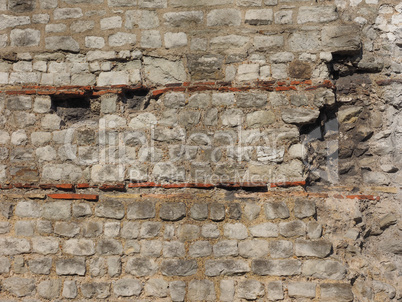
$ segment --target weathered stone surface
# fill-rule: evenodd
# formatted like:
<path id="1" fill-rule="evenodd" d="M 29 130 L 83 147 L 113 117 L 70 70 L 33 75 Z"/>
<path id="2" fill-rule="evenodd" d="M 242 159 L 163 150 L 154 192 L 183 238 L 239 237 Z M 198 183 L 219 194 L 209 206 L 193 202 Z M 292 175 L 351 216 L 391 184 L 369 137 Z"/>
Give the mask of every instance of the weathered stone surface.
<path id="1" fill-rule="evenodd" d="M 321 298 L 326 300 L 327 301 L 333 301 L 346 302 L 353 301 L 354 297 L 350 284 L 343 283 L 325 283 L 327 284 L 322 284 L 320 285 L 321 291 Z"/>
<path id="2" fill-rule="evenodd" d="M 304 236 L 306 232 L 306 226 L 304 222 L 300 220 L 296 220 L 292 221 L 279 223 L 279 231 L 281 235 L 288 238 L 291 237 L 297 237 Z"/>
<path id="3" fill-rule="evenodd" d="M 264 285 L 260 282 L 256 280 L 246 280 L 240 282 L 239 281 L 237 294 L 239 298 L 241 298 L 249 300 L 255 300 L 260 297 L 264 296 L 265 291 L 264 289 Z"/>
<path id="4" fill-rule="evenodd" d="M 46 275 L 50 274 L 50 273 L 52 266 L 52 258 L 47 257 L 43 257 L 41 258 L 37 258 L 29 260 L 28 261 L 28 265 L 31 272 L 35 274 L 39 274 Z M 1 263 L 1 259 L 0 261 Z"/>
<path id="5" fill-rule="evenodd" d="M 283 290 L 283 286 L 281 281 L 271 281 L 273 282 L 269 282 L 267 286 L 268 295 L 268 299 L 276 301 L 277 300 L 283 300 L 284 296 Z"/>
<path id="6" fill-rule="evenodd" d="M 216 301 L 216 295 L 213 282 L 209 280 L 193 280 L 189 282 L 188 291 L 188 297 L 189 301 Z"/>
<path id="7" fill-rule="evenodd" d="M 5 279 L 2 283 L 2 284 L 5 290 L 18 297 L 23 297 L 33 295 L 35 290 L 35 283 L 34 279 L 23 278 L 17 277 L 12 277 Z"/>
<path id="8" fill-rule="evenodd" d="M 109 218 L 116 219 L 121 219 L 124 217 L 125 211 L 123 203 L 119 201 L 111 200 L 107 200 L 97 205 L 95 209 L 95 215 L 99 217 Z"/>
<path id="9" fill-rule="evenodd" d="M 136 202 L 129 205 L 128 204 L 127 214 L 127 218 L 130 219 L 145 219 L 154 218 L 155 216 L 155 206 L 154 202 L 150 201 L 144 201 L 142 202 Z"/>
<path id="10" fill-rule="evenodd" d="M 303 282 L 290 282 L 288 285 L 288 292 L 290 297 L 299 297 L 314 298 L 316 295 L 316 285 L 315 283 Z"/>
<path id="11" fill-rule="evenodd" d="M 96 249 L 97 253 L 101 255 L 118 255 L 122 254 L 123 249 L 121 244 L 119 241 L 112 239 L 102 239 L 98 241 Z"/>
<path id="12" fill-rule="evenodd" d="M 74 255 L 79 256 L 86 256 L 95 254 L 95 244 L 92 240 L 84 239 L 72 239 L 65 241 L 63 246 L 63 250 L 65 253 Z"/>
<path id="13" fill-rule="evenodd" d="M 250 268 L 247 262 L 240 260 L 207 260 L 205 263 L 205 274 L 208 276 L 216 276 L 225 275 L 230 276 L 244 274 L 250 271 Z"/>
<path id="14" fill-rule="evenodd" d="M 40 32 L 39 30 L 29 29 L 13 29 L 10 34 L 11 46 L 18 46 L 25 47 L 34 46 L 38 46 L 40 41 Z"/>
<path id="15" fill-rule="evenodd" d="M 269 202 L 264 205 L 265 215 L 267 219 L 274 219 L 278 218 L 285 219 L 289 217 L 290 215 L 289 210 L 285 202 Z"/>
<path id="16" fill-rule="evenodd" d="M 233 224 L 225 224 L 224 227 L 224 235 L 229 238 L 232 239 L 244 239 L 248 237 L 248 234 L 246 226 L 240 223 L 235 223 Z"/>
<path id="17" fill-rule="evenodd" d="M 254 274 L 265 276 L 265 275 L 282 276 L 288 276 L 297 275 L 301 273 L 301 262 L 297 260 L 264 260 L 253 260 L 251 268 Z"/>
<path id="18" fill-rule="evenodd" d="M 77 275 L 81 276 L 85 275 L 86 269 L 85 263 L 85 259 L 83 258 L 78 257 L 76 258 L 64 259 L 60 259 L 56 261 L 56 274 L 59 275 Z"/>
<path id="19" fill-rule="evenodd" d="M 254 240 L 248 240 L 240 241 L 238 244 L 239 251 L 239 255 L 245 258 L 263 258 L 267 256 L 268 252 L 268 242 L 264 240 L 252 239 Z"/>
<path id="20" fill-rule="evenodd" d="M 81 286 L 81 291 L 82 295 L 86 298 L 95 298 L 102 299 L 106 298 L 110 296 L 110 287 L 109 283 L 104 282 L 94 283 L 91 282 L 87 283 L 82 283 Z"/>
<path id="21" fill-rule="evenodd" d="M 185 217 L 186 215 L 186 205 L 183 203 L 165 203 L 161 205 L 161 206 L 159 214 L 161 219 L 169 221 L 176 221 L 181 219 Z"/>
<path id="22" fill-rule="evenodd" d="M 24 239 L 20 239 L 9 237 L 2 237 L 4 238 L 0 238 L 0 254 L 3 255 L 15 255 L 22 254 L 26 253 L 30 251 L 30 244 L 28 240 Z"/>
<path id="23" fill-rule="evenodd" d="M 47 237 L 35 237 L 33 238 L 32 239 L 32 249 L 35 253 L 44 254 L 54 254 L 58 252 L 59 250 L 59 240 L 55 238 Z"/>
<path id="24" fill-rule="evenodd" d="M 51 300 L 59 297 L 59 293 L 61 288 L 61 281 L 59 280 L 46 280 L 38 284 L 37 289 L 39 295 L 43 298 Z"/>
<path id="25" fill-rule="evenodd" d="M 140 237 L 143 238 L 152 238 L 158 236 L 160 232 L 162 225 L 160 222 L 152 222 L 148 221 L 143 223 L 142 223 L 140 231 Z"/>
<path id="26" fill-rule="evenodd" d="M 338 17 L 336 6 L 326 6 L 314 7 L 304 6 L 299 8 L 299 11 L 297 21 L 300 25 L 301 24 L 312 22 L 322 23 L 326 22 L 330 22 L 336 20 Z"/>
<path id="27" fill-rule="evenodd" d="M 183 63 L 182 61 L 172 61 L 164 59 L 153 58 L 145 57 L 144 62 L 145 66 L 144 67 L 145 75 L 148 80 L 156 84 L 166 84 L 171 83 L 182 82 L 186 80 L 186 74 Z"/>
<path id="28" fill-rule="evenodd" d="M 223 79 L 223 74 L 222 69 L 224 57 L 220 55 L 209 55 L 187 55 L 188 64 L 188 68 L 191 75 L 192 79 L 197 80 L 214 79 L 216 80 Z"/>
<path id="29" fill-rule="evenodd" d="M 295 254 L 298 256 L 311 256 L 316 257 L 323 258 L 327 256 L 331 253 L 332 249 L 332 244 L 328 241 L 323 239 L 319 240 L 311 241 L 300 239 L 299 238 L 296 242 L 295 247 Z"/>
<path id="30" fill-rule="evenodd" d="M 351 53 L 357 52 L 360 48 L 360 40 L 359 31 L 356 27 L 352 26 L 348 26 L 327 26 L 323 28 L 322 33 L 322 37 L 323 45 L 324 49 L 332 52 L 339 53 Z"/>
<path id="31" fill-rule="evenodd" d="M 270 257 L 275 258 L 288 258 L 293 256 L 293 243 L 289 241 L 281 240 L 277 240 L 279 241 L 270 241 L 269 244 L 269 249 Z"/>
<path id="32" fill-rule="evenodd" d="M 46 49 L 53 51 L 57 51 L 60 50 L 65 51 L 78 52 L 80 49 L 78 42 L 71 37 L 69 36 L 54 36 L 52 37 L 46 37 L 45 39 Z"/>
<path id="33" fill-rule="evenodd" d="M 128 258 L 128 260 L 126 266 L 126 272 L 139 277 L 148 276 L 155 274 L 158 268 L 158 266 L 155 262 L 154 260 L 144 257 L 136 257 L 134 258 Z"/>
<path id="34" fill-rule="evenodd" d="M 129 278 L 124 278 L 113 282 L 113 291 L 116 296 L 127 297 L 135 296 L 139 296 L 142 290 L 142 287 L 141 282 L 135 279 Z"/>
<path id="35" fill-rule="evenodd" d="M 282 112 L 282 119 L 285 123 L 301 125 L 306 124 L 313 123 L 318 117 L 320 113 L 318 110 L 314 110 L 301 108 L 295 108 L 293 109 L 284 109 Z"/>
<path id="36" fill-rule="evenodd" d="M 340 262 L 331 260 L 308 260 L 303 263 L 302 270 L 302 274 L 307 276 L 311 276 L 316 278 L 325 279 L 341 280 L 344 279 L 346 273 L 346 269 Z"/>
<path id="37" fill-rule="evenodd" d="M 312 216 L 316 214 L 316 207 L 315 202 L 311 200 L 301 199 L 295 199 L 294 213 L 296 217 L 301 219 Z"/>
<path id="38" fill-rule="evenodd" d="M 163 275 L 168 276 L 189 276 L 194 274 L 197 272 L 198 268 L 197 261 L 193 260 L 171 259 L 169 260 L 164 260 L 161 265 L 161 271 Z"/>
<path id="39" fill-rule="evenodd" d="M 162 279 L 150 279 L 145 285 L 144 289 L 147 296 L 153 297 L 157 297 L 162 298 L 167 297 L 168 293 L 168 282 Z"/>

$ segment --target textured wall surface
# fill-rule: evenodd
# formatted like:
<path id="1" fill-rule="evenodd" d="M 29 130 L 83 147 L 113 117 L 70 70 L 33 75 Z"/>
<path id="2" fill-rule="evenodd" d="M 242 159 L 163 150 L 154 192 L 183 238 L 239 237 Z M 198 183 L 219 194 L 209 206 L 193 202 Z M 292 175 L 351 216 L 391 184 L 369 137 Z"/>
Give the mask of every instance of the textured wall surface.
<path id="1" fill-rule="evenodd" d="M 402 6 L 398 1 L 356 0 L 319 1 L 253 0 L 0 0 L 0 301 L 324 301 L 402 301 L 402 193 Z"/>

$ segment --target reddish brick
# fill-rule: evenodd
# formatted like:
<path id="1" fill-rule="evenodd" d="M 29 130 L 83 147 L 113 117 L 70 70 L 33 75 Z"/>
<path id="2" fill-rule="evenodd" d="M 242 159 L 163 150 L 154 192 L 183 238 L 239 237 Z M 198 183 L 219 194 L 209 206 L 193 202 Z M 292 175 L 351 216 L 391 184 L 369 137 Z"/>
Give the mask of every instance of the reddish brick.
<path id="1" fill-rule="evenodd" d="M 146 188 L 159 187 L 163 187 L 161 186 L 163 185 L 152 182 L 145 182 L 143 183 L 130 183 L 128 186 L 128 188 Z"/>
<path id="2" fill-rule="evenodd" d="M 79 200 L 81 199 L 89 201 L 97 201 L 99 197 L 98 195 L 94 194 L 81 194 L 67 193 L 64 193 L 60 194 L 48 194 L 48 197 L 55 199 L 75 200 Z"/>
<path id="3" fill-rule="evenodd" d="M 296 181 L 294 182 L 285 182 L 271 183 L 270 186 L 271 188 L 280 187 L 288 187 L 299 186 L 303 186 L 307 183 L 304 181 Z"/>
<path id="4" fill-rule="evenodd" d="M 105 191 L 125 191 L 126 189 L 125 184 L 121 183 L 123 184 L 105 184 L 99 187 L 100 190 Z"/>

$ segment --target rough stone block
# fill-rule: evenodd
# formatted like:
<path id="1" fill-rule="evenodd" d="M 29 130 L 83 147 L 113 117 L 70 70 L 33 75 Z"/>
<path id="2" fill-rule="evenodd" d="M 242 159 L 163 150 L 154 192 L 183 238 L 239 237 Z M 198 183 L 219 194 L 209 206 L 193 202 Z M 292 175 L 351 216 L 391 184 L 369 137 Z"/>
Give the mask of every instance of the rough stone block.
<path id="1" fill-rule="evenodd" d="M 290 276 L 297 275 L 301 273 L 301 262 L 297 260 L 265 260 L 261 259 L 259 260 L 253 260 L 251 268 L 254 274 L 264 276 L 268 275 L 277 276 Z"/>
<path id="2" fill-rule="evenodd" d="M 152 238 L 158 236 L 160 232 L 162 225 L 160 222 L 146 222 L 142 223 L 140 231 L 140 237 L 143 238 Z"/>
<path id="3" fill-rule="evenodd" d="M 84 258 L 78 257 L 76 258 L 64 259 L 60 259 L 56 261 L 56 274 L 59 275 L 75 275 L 84 276 L 86 271 L 85 260 Z"/>
<path id="4" fill-rule="evenodd" d="M 41 210 L 41 217 L 51 220 L 65 220 L 70 218 L 71 216 L 71 202 L 67 201 L 53 201 L 42 205 Z"/>
<path id="5" fill-rule="evenodd" d="M 314 283 L 306 282 L 290 282 L 288 285 L 288 293 L 290 297 L 294 297 L 299 298 L 297 297 L 308 298 L 315 298 L 316 294 L 316 286 L 318 286 Z"/>
<path id="6" fill-rule="evenodd" d="M 15 208 L 15 215 L 21 217 L 27 217 L 36 218 L 40 217 L 40 207 L 37 202 L 31 201 L 21 201 L 19 202 L 18 202 Z"/>
<path id="7" fill-rule="evenodd" d="M 245 23 L 247 23 L 251 25 L 267 25 L 272 23 L 273 21 L 273 13 L 272 9 L 254 9 L 252 10 L 247 10 L 245 16 Z"/>
<path id="8" fill-rule="evenodd" d="M 171 299 L 175 302 L 179 302 L 184 301 L 186 292 L 186 283 L 183 281 L 173 281 L 169 283 L 169 290 Z"/>
<path id="9" fill-rule="evenodd" d="M 193 280 L 189 282 L 188 293 L 187 293 L 189 301 L 216 301 L 216 295 L 213 282 L 209 280 Z"/>
<path id="10" fill-rule="evenodd" d="M 58 8 L 54 10 L 54 19 L 57 20 L 73 19 L 80 18 L 83 16 L 82 9 L 80 8 Z"/>
<path id="11" fill-rule="evenodd" d="M 302 274 L 306 276 L 311 276 L 315 278 L 323 279 L 327 279 L 340 280 L 344 279 L 346 274 L 346 269 L 340 262 L 331 260 L 306 260 L 303 264 L 302 270 Z"/>
<path id="12" fill-rule="evenodd" d="M 321 298 L 324 299 L 329 302 L 336 302 L 334 301 L 341 302 L 349 302 L 354 300 L 354 297 L 351 286 L 350 284 L 342 283 L 330 283 L 326 284 L 322 284 L 320 285 L 321 289 Z"/>
<path id="13" fill-rule="evenodd" d="M 238 244 L 239 251 L 239 255 L 245 258 L 263 258 L 267 256 L 268 254 L 268 242 L 264 240 L 252 239 L 254 240 L 248 240 L 240 241 Z"/>
<path id="14" fill-rule="evenodd" d="M 212 224 L 203 224 L 201 230 L 201 235 L 206 238 L 218 238 L 220 234 L 220 232 L 217 226 L 218 225 Z"/>
<path id="15" fill-rule="evenodd" d="M 250 268 L 247 262 L 240 260 L 206 260 L 205 265 L 205 275 L 212 277 L 221 275 L 225 276 L 229 276 L 238 275 L 244 274 L 250 271 Z"/>
<path id="16" fill-rule="evenodd" d="M 52 267 L 52 258 L 46 257 L 42 257 L 40 258 L 36 258 L 28 260 L 28 265 L 31 272 L 35 274 L 48 275 L 49 275 Z M 1 259 L 0 261 L 1 263 Z"/>
<path id="17" fill-rule="evenodd" d="M 84 239 L 69 239 L 71 240 L 66 240 L 63 245 L 63 250 L 65 253 L 77 256 L 85 256 L 94 255 L 95 253 L 95 244 L 92 240 Z"/>
<path id="18" fill-rule="evenodd" d="M 336 6 L 313 6 L 315 7 L 308 6 L 304 6 L 299 8 L 299 12 L 297 18 L 297 20 L 298 24 L 302 24 L 311 22 L 318 23 L 328 23 L 332 21 L 334 21 L 338 18 L 338 14 Z"/>
<path id="19" fill-rule="evenodd" d="M 311 241 L 299 239 L 296 241 L 295 250 L 295 254 L 298 256 L 309 256 L 323 258 L 327 256 L 331 253 L 332 249 L 332 244 L 328 241 L 323 239 L 312 241 Z"/>
<path id="20" fill-rule="evenodd" d="M 5 274 L 9 272 L 10 271 L 11 263 L 9 258 L 7 257 L 0 257 L 0 274 Z"/>
<path id="21" fill-rule="evenodd" d="M 285 219 L 289 217 L 290 217 L 289 209 L 288 208 L 285 202 L 268 202 L 264 205 L 265 215 L 267 219 L 274 219 L 278 218 Z"/>
<path id="22" fill-rule="evenodd" d="M 238 297 L 241 298 L 248 300 L 255 300 L 259 298 L 264 296 L 265 292 L 264 285 L 260 282 L 256 280 L 247 280 L 243 281 L 240 281 L 238 285 L 237 292 Z"/>
<path id="23" fill-rule="evenodd" d="M 121 255 L 123 251 L 122 245 L 119 241 L 112 239 L 102 239 L 98 241 L 97 245 L 96 250 L 99 255 Z"/>
<path id="24" fill-rule="evenodd" d="M 107 200 L 97 205 L 95 209 L 95 215 L 98 217 L 110 218 L 115 219 L 122 219 L 124 216 L 125 212 L 124 205 L 122 202 L 113 200 Z"/>
<path id="25" fill-rule="evenodd" d="M 186 207 L 185 203 L 179 202 L 181 203 L 163 203 L 161 206 L 159 214 L 160 218 L 164 220 L 171 221 L 175 221 L 180 220 L 186 216 Z"/>
<path id="26" fill-rule="evenodd" d="M 105 282 L 101 282 L 97 283 L 93 282 L 86 282 L 81 284 L 81 291 L 82 295 L 86 298 L 91 298 L 104 299 L 110 296 L 110 284 Z"/>
<path id="27" fill-rule="evenodd" d="M 216 9 L 210 11 L 207 16 L 207 26 L 239 26 L 241 23 L 241 14 L 239 10 L 235 9 Z"/>
<path id="28" fill-rule="evenodd" d="M 194 260 L 174 259 L 170 259 L 168 260 L 164 260 L 161 265 L 161 271 L 163 275 L 168 276 L 188 276 L 193 275 L 197 273 L 198 267 L 197 262 Z"/>
<path id="29" fill-rule="evenodd" d="M 56 299 L 59 297 L 59 293 L 61 288 L 61 281 L 59 280 L 47 280 L 39 283 L 37 287 L 37 290 L 40 297 L 51 300 Z"/>
<path id="30" fill-rule="evenodd" d="M 284 296 L 283 290 L 283 286 L 281 281 L 272 281 L 267 284 L 267 292 L 268 300 L 270 301 L 283 300 Z"/>
<path id="31" fill-rule="evenodd" d="M 279 241 L 270 241 L 269 244 L 269 248 L 270 256 L 273 258 L 288 258 L 293 256 L 293 243 L 289 241 L 281 240 L 277 240 Z"/>
<path id="32" fill-rule="evenodd" d="M 259 50 L 274 50 L 279 48 L 283 46 L 284 42 L 284 40 L 283 36 L 279 35 L 274 35 L 270 36 L 256 36 L 254 39 L 254 47 Z"/>
<path id="33" fill-rule="evenodd" d="M 279 231 L 281 235 L 288 238 L 291 237 L 297 237 L 304 236 L 306 233 L 306 226 L 304 222 L 300 220 L 296 220 L 288 222 L 283 222 L 279 224 Z"/>
<path id="34" fill-rule="evenodd" d="M 194 258 L 205 257 L 211 255 L 212 251 L 212 247 L 209 241 L 198 241 L 191 244 L 189 250 L 189 256 Z"/>
<path id="35" fill-rule="evenodd" d="M 238 240 L 244 239 L 248 237 L 248 232 L 246 226 L 240 223 L 235 223 L 233 224 L 225 224 L 224 227 L 224 235 L 229 238 L 234 239 L 240 239 Z"/>
<path id="36" fill-rule="evenodd" d="M 183 243 L 179 241 L 167 241 L 163 243 L 163 256 L 166 257 L 184 257 L 186 252 L 185 253 L 185 248 L 184 243 Z"/>
<path id="37" fill-rule="evenodd" d="M 45 47 L 47 50 L 54 51 L 59 51 L 57 50 L 65 51 L 78 52 L 80 49 L 78 42 L 75 40 L 70 36 L 54 36 L 50 37 L 46 37 L 45 40 Z"/>
<path id="38" fill-rule="evenodd" d="M 24 239 L 18 239 L 10 237 L 2 237 L 4 238 L 0 238 L 0 254 L 3 255 L 15 255 L 22 254 L 26 253 L 30 251 L 30 244 L 28 240 Z"/>
<path id="39" fill-rule="evenodd" d="M 128 258 L 128 260 L 126 266 L 126 272 L 139 277 L 148 276 L 154 275 L 156 272 L 158 268 L 158 266 L 153 259 L 151 259 L 144 257 L 137 257 L 133 258 Z"/>
<path id="40" fill-rule="evenodd" d="M 161 255 L 162 247 L 162 241 L 156 240 L 149 240 L 147 241 L 142 241 L 141 246 L 141 250 L 140 252 L 142 257 L 158 257 Z"/>
<path id="41" fill-rule="evenodd" d="M 2 282 L 2 284 L 5 290 L 9 292 L 18 297 L 22 297 L 29 296 L 33 295 L 36 287 L 35 286 L 35 281 L 34 279 L 15 277 L 11 277 L 6 279 Z"/>
<path id="42" fill-rule="evenodd" d="M 67 280 L 63 282 L 65 283 L 64 284 L 62 294 L 63 297 L 69 299 L 74 299 L 77 295 L 78 293 L 76 283 L 75 281 Z"/>
<path id="43" fill-rule="evenodd" d="M 40 41 L 40 32 L 39 30 L 31 29 L 13 29 L 10 34 L 11 47 L 12 46 L 14 46 L 19 47 L 17 46 L 23 47 L 38 46 Z"/>
<path id="44" fill-rule="evenodd" d="M 129 278 L 124 278 L 113 282 L 113 291 L 116 296 L 120 297 L 124 297 L 139 296 L 142 290 L 142 286 L 141 282 L 135 279 Z"/>
<path id="45" fill-rule="evenodd" d="M 354 53 L 360 51 L 360 35 L 359 37 L 360 30 L 353 26 L 348 26 L 327 26 L 323 28 L 322 32 L 322 36 L 323 46 L 324 50 L 333 52 L 334 53 Z"/>
<path id="46" fill-rule="evenodd" d="M 14 227 L 14 231 L 16 236 L 22 236 L 29 237 L 33 235 L 34 231 L 34 225 L 32 221 L 16 221 Z"/>
<path id="47" fill-rule="evenodd" d="M 296 217 L 302 219 L 307 217 L 314 216 L 316 213 L 316 206 L 314 201 L 306 199 L 296 199 L 294 209 L 294 213 Z"/>

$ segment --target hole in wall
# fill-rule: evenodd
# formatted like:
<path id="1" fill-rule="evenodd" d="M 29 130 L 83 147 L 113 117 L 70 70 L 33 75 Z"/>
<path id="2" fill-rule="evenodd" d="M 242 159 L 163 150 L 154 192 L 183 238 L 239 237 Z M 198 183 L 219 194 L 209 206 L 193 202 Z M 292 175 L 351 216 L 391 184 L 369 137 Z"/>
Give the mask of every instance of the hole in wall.
<path id="1" fill-rule="evenodd" d="M 123 90 L 122 94 L 121 95 L 121 99 L 124 104 L 126 104 L 126 108 L 130 110 L 141 110 L 146 109 L 149 103 L 147 96 L 150 90 L 146 89 L 141 89 L 139 90 Z"/>
<path id="2" fill-rule="evenodd" d="M 91 100 L 88 96 L 73 96 L 60 95 L 56 96 L 51 96 L 51 107 L 54 112 L 61 117 L 63 121 L 67 124 L 72 122 L 76 122 L 81 120 L 90 118 L 93 116 L 99 116 L 99 101 L 96 99 Z"/>

